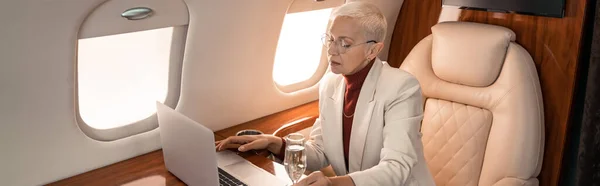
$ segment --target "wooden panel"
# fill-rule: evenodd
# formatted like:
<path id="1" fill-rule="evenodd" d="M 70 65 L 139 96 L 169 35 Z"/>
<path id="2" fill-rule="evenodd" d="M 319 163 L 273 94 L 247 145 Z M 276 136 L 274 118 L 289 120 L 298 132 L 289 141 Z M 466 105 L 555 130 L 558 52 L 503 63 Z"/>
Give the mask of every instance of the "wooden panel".
<path id="1" fill-rule="evenodd" d="M 154 185 L 159 186 L 185 186 L 185 184 L 166 169 L 164 162 L 163 153 L 161 149 L 147 154 L 140 156 L 115 164 L 79 175 L 56 182 L 48 184 L 48 186 L 77 185 L 96 186 L 150 186 Z M 276 163 L 265 157 L 248 153 L 242 153 L 241 156 L 255 165 L 282 179 L 288 179 L 284 172 L 277 172 L 276 169 L 280 170 L 284 170 L 283 165 Z"/>
<path id="2" fill-rule="evenodd" d="M 388 63 L 394 67 L 399 67 L 403 61 L 417 43 L 427 36 L 431 34 L 431 27 L 436 24 L 437 24 L 441 10 L 441 0 L 404 0 L 403 4 L 397 19 L 390 45 L 390 51 L 388 57 Z"/>
<path id="3" fill-rule="evenodd" d="M 273 134 L 277 130 L 286 124 L 309 117 L 318 117 L 319 111 L 318 105 L 318 101 L 314 101 L 300 106 L 277 113 L 257 119 L 238 125 L 215 132 L 223 137 L 230 136 L 234 136 L 238 131 L 246 129 L 252 129 L 259 130 L 266 134 Z"/>
<path id="4" fill-rule="evenodd" d="M 50 184 L 47 186 L 76 185 L 102 186 L 107 185 L 153 185 L 180 186 L 186 185 L 168 171 L 167 171 L 164 163 L 162 150 L 158 150 L 144 155 L 102 168 L 79 175 Z"/>
<path id="5" fill-rule="evenodd" d="M 182 181 L 166 170 L 164 163 L 162 150 L 158 150 L 117 163 L 101 168 L 75 176 L 49 184 L 47 186 L 78 185 L 98 186 L 115 185 L 131 186 L 146 185 L 153 185 L 176 186 L 185 185 Z M 222 137 L 215 134 L 215 140 L 220 140 L 225 139 Z M 264 162 L 256 162 L 260 164 Z"/>
<path id="6" fill-rule="evenodd" d="M 517 43 L 521 44 L 532 56 L 535 62 L 540 79 L 543 97 L 546 128 L 544 161 L 540 177 L 540 185 L 554 186 L 558 184 L 563 153 L 569 120 L 577 68 L 582 31 L 586 5 L 586 0 L 566 0 L 566 18 L 554 18 L 534 16 L 487 12 L 470 10 L 463 11 L 460 20 L 498 25 L 510 28 L 517 34 Z"/>
<path id="7" fill-rule="evenodd" d="M 312 117 L 307 117 L 284 125 L 274 132 L 273 133 L 274 136 L 283 137 L 291 133 L 297 132 L 313 126 L 314 123 L 318 117 L 319 116 L 314 116 Z"/>

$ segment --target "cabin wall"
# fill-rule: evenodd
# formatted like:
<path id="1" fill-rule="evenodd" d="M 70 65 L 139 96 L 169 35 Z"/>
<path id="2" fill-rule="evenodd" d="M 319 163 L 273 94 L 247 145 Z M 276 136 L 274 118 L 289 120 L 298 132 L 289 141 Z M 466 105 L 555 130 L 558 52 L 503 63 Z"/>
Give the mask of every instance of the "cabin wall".
<path id="1" fill-rule="evenodd" d="M 76 85 L 77 41 L 81 26 L 91 12 L 107 0 L 50 1 L 28 0 L 0 1 L 0 96 L 0 179 L 3 185 L 40 185 L 75 175 L 149 152 L 161 148 L 158 129 L 111 141 L 99 141 L 89 137 L 80 128 L 77 117 L 77 89 Z M 185 0 L 189 13 L 189 21 L 183 63 L 180 95 L 176 109 L 197 121 L 207 125 L 215 131 L 318 99 L 318 83 L 302 90 L 291 93 L 285 93 L 276 88 L 272 78 L 273 63 L 280 30 L 287 9 L 292 0 L 256 0 L 250 1 L 228 0 L 211 1 Z M 392 31 L 402 1 L 388 0 L 369 0 L 379 5 L 387 16 Z"/>
<path id="2" fill-rule="evenodd" d="M 81 25 L 91 11 L 106 0 L 66 1 L 45 1 L 23 0 L 0 3 L 0 21 L 3 25 L 0 34 L 2 42 L 0 49 L 0 116 L 2 123 L 0 130 L 0 160 L 2 185 L 39 185 L 81 173 L 161 148 L 158 129 L 112 141 L 97 141 L 85 135 L 78 126 L 76 116 L 76 58 L 78 33 Z M 178 109 L 196 120 L 207 124 L 214 129 L 227 127 L 317 99 L 317 85 L 292 94 L 284 94 L 276 89 L 271 78 L 274 52 L 283 18 L 290 1 L 273 0 L 256 3 L 248 1 L 209 1 L 190 0 L 185 2 L 189 9 L 190 19 L 182 75 L 182 88 Z M 242 42 L 241 38 L 262 38 Z M 220 21 L 232 21 L 221 25 Z"/>
<path id="3" fill-rule="evenodd" d="M 395 27 L 390 45 L 390 52 L 388 58 L 389 64 L 394 67 L 399 67 L 403 61 L 417 43 L 427 36 L 431 34 L 431 27 L 440 22 L 449 21 L 458 21 L 459 17 L 461 14 L 462 10 L 457 7 L 449 6 L 441 7 L 441 0 L 430 0 L 426 1 L 410 0 L 406 0 L 399 14 Z"/>
<path id="4" fill-rule="evenodd" d="M 522 45 L 534 59 L 540 79 L 544 103 L 545 123 L 545 148 L 544 161 L 539 179 L 541 185 L 557 185 L 561 173 L 560 168 L 565 144 L 566 134 L 569 128 L 571 107 L 573 100 L 576 76 L 581 43 L 581 37 L 586 7 L 586 0 L 566 0 L 566 14 L 564 18 L 554 18 L 524 15 L 497 13 L 469 10 L 463 10 L 457 20 L 498 25 L 507 27 L 515 31 L 517 38 L 516 42 Z M 434 25 L 439 21 L 452 20 L 451 18 L 437 16 L 448 16 L 446 6 L 441 14 L 441 0 L 420 1 L 416 0 L 406 0 L 397 23 L 391 46 L 389 60 L 392 65 L 398 67 L 416 44 L 422 39 L 431 33 L 430 27 Z"/>
<path id="5" fill-rule="evenodd" d="M 431 27 L 436 24 L 437 24 L 440 19 L 442 9 L 441 4 L 441 0 L 429 0 L 425 1 L 421 0 L 405 0 L 404 4 L 399 14 L 390 46 L 389 64 L 394 67 L 399 67 L 402 62 L 418 42 L 427 36 L 431 34 Z"/>

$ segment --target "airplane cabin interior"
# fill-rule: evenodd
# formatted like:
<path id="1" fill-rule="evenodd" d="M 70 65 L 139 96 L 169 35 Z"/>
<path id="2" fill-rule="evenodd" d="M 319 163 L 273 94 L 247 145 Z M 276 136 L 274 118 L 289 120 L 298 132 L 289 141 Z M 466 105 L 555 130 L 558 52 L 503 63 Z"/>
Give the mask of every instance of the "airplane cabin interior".
<path id="1" fill-rule="evenodd" d="M 2 0 L 0 6 L 0 185 L 13 186 L 46 185 L 116 185 L 120 186 L 215 185 L 326 185 L 550 186 L 577 186 L 600 185 L 600 23 L 600 0 L 217 0 Z M 357 76 L 359 89 L 351 89 Z M 349 70 L 354 60 L 359 65 Z"/>

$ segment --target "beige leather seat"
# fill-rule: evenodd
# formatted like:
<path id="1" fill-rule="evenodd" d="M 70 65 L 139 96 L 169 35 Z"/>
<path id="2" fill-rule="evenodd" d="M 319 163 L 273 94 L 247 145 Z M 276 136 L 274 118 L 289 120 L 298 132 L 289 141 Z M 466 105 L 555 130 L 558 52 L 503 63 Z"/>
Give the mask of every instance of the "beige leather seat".
<path id="1" fill-rule="evenodd" d="M 526 50 L 515 42 L 515 33 L 509 29 L 498 26 L 465 22 L 445 22 L 432 27 L 432 34 L 424 39 L 414 48 L 400 67 L 414 75 L 420 82 L 425 100 L 425 109 L 422 127 L 424 149 L 428 166 L 438 186 L 451 185 L 459 186 L 476 185 L 483 186 L 502 185 L 539 185 L 537 177 L 541 169 L 544 145 L 544 124 L 542 96 L 536 68 L 532 59 Z"/>

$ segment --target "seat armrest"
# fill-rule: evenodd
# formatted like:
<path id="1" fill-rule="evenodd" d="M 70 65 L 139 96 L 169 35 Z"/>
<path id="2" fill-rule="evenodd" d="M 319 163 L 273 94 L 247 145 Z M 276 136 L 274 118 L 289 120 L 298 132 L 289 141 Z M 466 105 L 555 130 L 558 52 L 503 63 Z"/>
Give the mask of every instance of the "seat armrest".
<path id="1" fill-rule="evenodd" d="M 307 128 L 312 127 L 318 116 L 313 116 L 309 117 L 305 117 L 286 124 L 281 127 L 274 132 L 273 135 L 276 136 L 280 137 L 284 137 L 289 134 L 303 130 Z"/>

